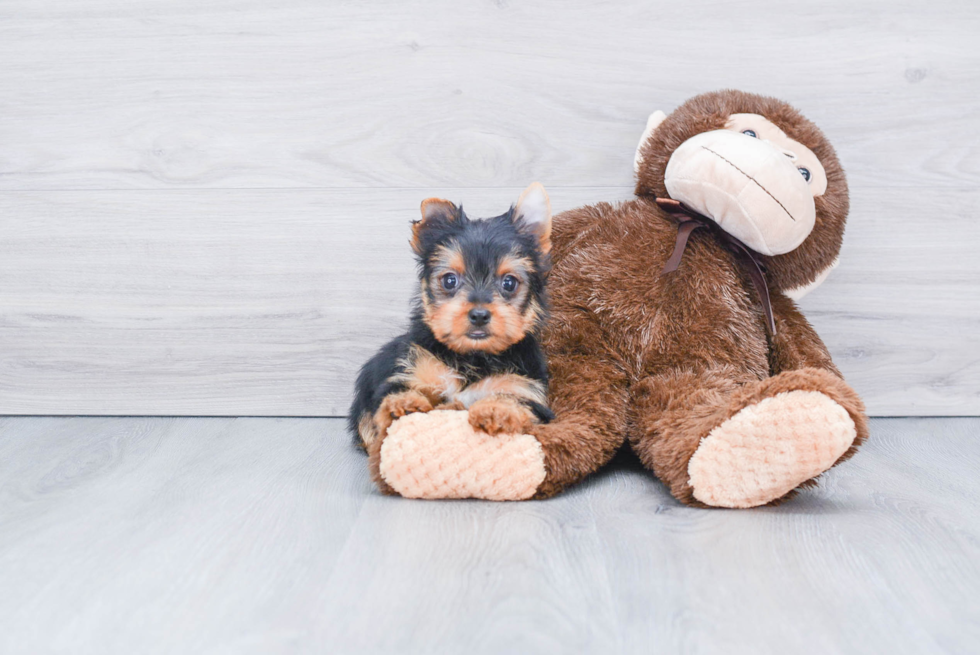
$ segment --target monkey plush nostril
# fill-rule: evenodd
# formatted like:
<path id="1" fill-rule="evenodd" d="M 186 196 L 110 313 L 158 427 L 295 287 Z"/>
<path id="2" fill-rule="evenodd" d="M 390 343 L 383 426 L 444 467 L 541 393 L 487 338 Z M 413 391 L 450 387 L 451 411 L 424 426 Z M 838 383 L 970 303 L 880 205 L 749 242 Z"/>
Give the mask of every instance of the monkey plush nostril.
<path id="1" fill-rule="evenodd" d="M 767 144 L 788 158 L 791 162 L 795 162 L 798 158 L 796 153 L 789 149 L 785 148 L 778 144 L 768 139 L 763 139 L 763 142 Z"/>

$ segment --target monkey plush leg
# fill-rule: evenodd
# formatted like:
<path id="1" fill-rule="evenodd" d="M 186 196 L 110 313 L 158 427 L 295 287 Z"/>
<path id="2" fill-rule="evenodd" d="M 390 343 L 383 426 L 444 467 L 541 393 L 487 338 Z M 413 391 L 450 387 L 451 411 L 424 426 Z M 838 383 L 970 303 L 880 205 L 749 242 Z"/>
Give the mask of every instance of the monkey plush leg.
<path id="1" fill-rule="evenodd" d="M 773 292 L 772 297 L 772 304 L 777 330 L 771 341 L 770 354 L 770 368 L 773 375 L 806 369 L 821 369 L 842 380 L 843 376 L 834 364 L 827 348 L 810 324 L 798 309 L 793 301 L 780 292 Z M 865 413 L 863 403 L 855 396 L 856 402 L 848 406 L 848 411 L 855 423 L 858 435 L 849 449 L 835 464 L 839 464 L 854 455 L 858 448 L 868 437 L 867 417 Z"/>
<path id="2" fill-rule="evenodd" d="M 669 372 L 642 380 L 636 390 L 638 427 L 630 442 L 642 461 L 667 485 L 674 496 L 688 504 L 724 507 L 752 507 L 782 499 L 835 464 L 867 433 L 862 404 L 856 393 L 840 378 L 825 370 L 809 368 L 786 372 L 760 381 L 743 379 L 731 369 Z"/>

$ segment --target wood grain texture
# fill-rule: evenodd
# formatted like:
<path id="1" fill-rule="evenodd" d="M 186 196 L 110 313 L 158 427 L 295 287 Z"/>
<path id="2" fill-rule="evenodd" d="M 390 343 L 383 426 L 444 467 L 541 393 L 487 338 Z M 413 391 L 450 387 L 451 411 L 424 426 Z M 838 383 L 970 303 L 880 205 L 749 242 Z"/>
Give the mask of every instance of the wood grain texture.
<path id="1" fill-rule="evenodd" d="M 793 4 L 764 0 L 747 2 L 485 3 L 321 3 L 310 0 L 189 2 L 8 0 L 0 5 L 0 223 L 0 414 L 340 415 L 345 411 L 356 367 L 403 324 L 413 274 L 404 231 L 422 197 L 438 194 L 463 201 L 475 214 L 498 213 L 533 179 L 551 189 L 557 209 L 630 196 L 633 151 L 647 115 L 703 91 L 729 86 L 775 95 L 793 102 L 827 131 L 848 171 L 854 202 L 841 268 L 803 305 L 840 364 L 876 415 L 968 415 L 980 413 L 980 339 L 977 335 L 980 153 L 980 51 L 974 46 L 980 15 L 970 1 Z"/>
<path id="2" fill-rule="evenodd" d="M 345 415 L 357 368 L 385 341 L 406 328 L 410 300 L 417 286 L 409 238 L 421 198 L 417 190 L 208 191 L 54 192 L 17 192 L 0 196 L 0 216 L 10 216 L 3 204 L 24 208 L 37 218 L 28 223 L 2 221 L 0 251 L 0 412 L 11 414 L 245 415 Z M 473 190 L 432 189 L 432 194 L 464 199 L 474 215 L 500 214 L 516 201 L 521 189 Z M 552 189 L 555 207 L 572 207 L 598 197 L 617 196 L 618 189 Z"/>
<path id="3" fill-rule="evenodd" d="M 352 448 L 337 419 L 0 418 L 0 626 L 0 653 L 233 653 L 565 653 L 723 652 L 728 653 L 965 653 L 980 650 L 980 489 L 974 467 L 980 452 L 980 419 L 881 419 L 872 421 L 872 438 L 854 459 L 828 473 L 821 486 L 777 508 L 728 511 L 685 508 L 631 458 L 620 456 L 607 470 L 553 500 L 540 502 L 414 501 L 381 496 L 371 487 L 363 455 Z"/>
<path id="4" fill-rule="evenodd" d="M 0 197 L 0 217 L 24 210 L 36 218 L 29 222 L 0 219 L 0 344 L 0 412 L 12 414 L 344 415 L 357 369 L 382 343 L 403 329 L 415 283 L 412 256 L 406 240 L 421 194 L 416 190 L 354 190 L 218 190 L 99 192 L 11 192 Z M 862 393 L 873 415 L 959 415 L 980 413 L 980 261 L 972 253 L 980 238 L 977 195 L 965 192 L 936 198 L 932 207 L 943 217 L 944 231 L 928 220 L 910 221 L 895 230 L 895 218 L 920 202 L 918 189 L 856 195 L 841 266 L 802 304 L 850 381 Z M 477 215 L 501 212 L 521 191 L 517 189 L 433 189 L 431 193 L 460 199 Z M 630 189 L 552 188 L 556 210 L 598 200 L 629 198 Z"/>
<path id="5" fill-rule="evenodd" d="M 630 186 L 633 151 L 649 112 L 673 107 L 698 92 L 731 87 L 778 96 L 796 104 L 828 131 L 856 185 L 976 186 L 980 181 L 980 122 L 975 98 L 980 80 L 980 16 L 971 0 L 863 2 L 784 3 L 777 0 L 613 3 L 406 2 L 338 3 L 294 0 L 272 4 L 242 0 L 153 2 L 7 0 L 0 8 L 0 104 L 0 188 L 266 187 L 523 186 L 535 178 L 550 186 Z"/>

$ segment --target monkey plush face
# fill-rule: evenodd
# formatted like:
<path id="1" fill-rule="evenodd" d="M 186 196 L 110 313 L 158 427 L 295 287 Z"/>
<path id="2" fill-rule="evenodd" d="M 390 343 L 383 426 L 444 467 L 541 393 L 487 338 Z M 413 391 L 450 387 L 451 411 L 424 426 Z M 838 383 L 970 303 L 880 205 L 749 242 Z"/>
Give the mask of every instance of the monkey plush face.
<path id="1" fill-rule="evenodd" d="M 665 185 L 670 197 L 707 216 L 758 253 L 766 255 L 783 255 L 798 247 L 813 230 L 816 213 L 814 199 L 826 191 L 826 174 L 817 157 L 804 145 L 790 138 L 769 120 L 759 114 L 734 114 L 723 129 L 700 133 L 681 144 L 670 157 L 665 172 Z"/>
<path id="2" fill-rule="evenodd" d="M 636 156 L 637 195 L 670 197 L 709 217 L 761 256 L 767 267 L 770 286 L 797 298 L 820 282 L 836 263 L 848 209 L 846 181 L 833 149 L 819 130 L 785 102 L 736 91 L 724 91 L 695 97 L 667 116 L 658 111 L 651 116 Z"/>

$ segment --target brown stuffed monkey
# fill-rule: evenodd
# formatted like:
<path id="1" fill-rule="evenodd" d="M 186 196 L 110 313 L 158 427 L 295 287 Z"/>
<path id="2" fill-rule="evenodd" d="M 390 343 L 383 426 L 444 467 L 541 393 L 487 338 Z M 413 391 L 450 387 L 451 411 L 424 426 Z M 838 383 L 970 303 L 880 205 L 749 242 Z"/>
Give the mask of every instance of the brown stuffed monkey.
<path id="1" fill-rule="evenodd" d="M 607 463 L 625 441 L 681 502 L 698 506 L 751 507 L 785 499 L 849 456 L 868 435 L 862 400 L 844 381 L 822 342 L 792 300 L 822 281 L 838 259 L 848 208 L 847 184 L 834 150 L 818 128 L 783 101 L 736 91 L 723 91 L 694 97 L 669 114 L 653 113 L 636 154 L 636 199 L 617 205 L 602 203 L 565 212 L 554 218 L 552 231 L 551 318 L 544 340 L 551 374 L 549 401 L 557 419 L 524 434 L 490 436 L 473 432 L 458 410 L 409 415 L 394 422 L 380 448 L 381 473 L 394 491 L 412 497 L 546 498 L 577 482 Z"/>

